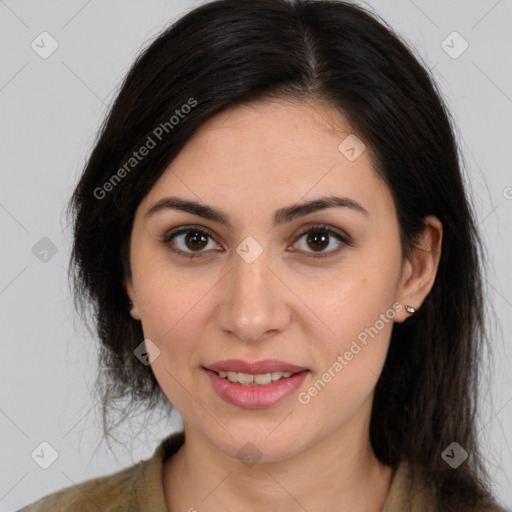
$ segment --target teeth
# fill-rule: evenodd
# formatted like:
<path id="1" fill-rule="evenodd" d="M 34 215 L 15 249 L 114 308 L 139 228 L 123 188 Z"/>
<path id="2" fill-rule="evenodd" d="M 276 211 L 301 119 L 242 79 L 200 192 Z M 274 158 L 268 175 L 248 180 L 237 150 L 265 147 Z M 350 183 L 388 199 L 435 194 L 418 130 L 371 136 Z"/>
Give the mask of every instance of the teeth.
<path id="1" fill-rule="evenodd" d="M 266 374 L 260 374 L 254 375 L 253 379 L 254 383 L 258 384 L 259 385 L 264 385 L 269 384 L 272 380 L 272 376 L 271 372 Z"/>
<path id="2" fill-rule="evenodd" d="M 254 375 L 245 373 L 238 372 L 224 371 L 218 371 L 219 375 L 224 378 L 227 378 L 230 382 L 243 384 L 244 385 L 264 385 L 274 381 L 280 380 L 282 378 L 288 378 L 293 374 L 290 372 L 274 372 L 262 374 L 258 374 Z"/>

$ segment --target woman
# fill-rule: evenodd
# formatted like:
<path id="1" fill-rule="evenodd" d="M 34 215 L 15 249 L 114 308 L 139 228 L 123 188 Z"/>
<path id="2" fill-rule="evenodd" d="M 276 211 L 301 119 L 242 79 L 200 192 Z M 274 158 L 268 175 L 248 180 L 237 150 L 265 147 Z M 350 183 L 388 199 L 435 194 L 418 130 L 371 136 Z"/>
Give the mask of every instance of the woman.
<path id="1" fill-rule="evenodd" d="M 356 5 L 337 1 L 219 0 L 194 9 L 159 36 L 135 61 L 111 110 L 70 203 L 74 224 L 73 268 L 78 302 L 93 304 L 97 331 L 102 344 L 101 365 L 110 369 L 103 384 L 105 426 L 115 400 L 129 397 L 136 403 L 173 405 L 183 418 L 184 430 L 164 438 L 152 458 L 124 470 L 48 495 L 22 511 L 73 510 L 207 511 L 211 510 L 354 511 L 497 511 L 480 456 L 475 430 L 478 358 L 484 338 L 480 241 L 463 183 L 449 114 L 428 72 L 384 22 Z"/>

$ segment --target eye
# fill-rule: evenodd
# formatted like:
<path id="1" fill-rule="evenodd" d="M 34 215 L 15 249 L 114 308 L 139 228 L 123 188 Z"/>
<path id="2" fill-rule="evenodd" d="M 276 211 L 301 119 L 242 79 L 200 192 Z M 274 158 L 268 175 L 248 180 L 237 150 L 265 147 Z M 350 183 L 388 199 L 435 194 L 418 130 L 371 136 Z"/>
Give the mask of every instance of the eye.
<path id="1" fill-rule="evenodd" d="M 208 238 L 212 239 L 212 233 L 204 228 L 199 229 L 197 226 L 183 226 L 169 231 L 165 236 L 162 241 L 163 244 L 169 247 L 172 252 L 180 256 L 192 258 L 200 256 L 202 255 L 193 253 L 203 249 L 208 246 Z M 194 252 L 187 252 L 187 248 Z M 177 245 L 178 249 L 174 248 L 173 245 Z M 174 241 L 175 238 L 177 242 Z"/>
<path id="2" fill-rule="evenodd" d="M 306 257 L 321 258 L 331 256 L 340 251 L 342 247 L 351 245 L 348 238 L 324 225 L 310 227 L 299 236 L 299 240 L 306 235 L 308 235 L 305 240 L 307 247 L 314 247 L 314 252 L 322 251 L 327 247 L 329 247 L 332 237 L 338 241 L 338 247 L 329 251 L 316 254 L 310 254 Z"/>
<path id="3" fill-rule="evenodd" d="M 174 253 L 180 256 L 189 258 L 190 259 L 202 256 L 203 249 L 208 249 L 210 238 L 213 242 L 213 234 L 205 228 L 200 228 L 196 226 L 183 226 L 170 230 L 161 241 L 167 247 Z M 305 241 L 310 247 L 314 247 L 313 251 L 319 254 L 309 254 L 305 257 L 320 258 L 330 256 L 340 251 L 342 247 L 351 245 L 348 238 L 337 232 L 325 225 L 319 225 L 310 227 L 299 235 L 297 244 L 303 236 L 308 235 Z M 327 252 L 319 253 L 329 246 L 332 238 L 338 240 L 338 247 Z M 304 252 L 309 252 L 306 250 L 300 249 Z"/>

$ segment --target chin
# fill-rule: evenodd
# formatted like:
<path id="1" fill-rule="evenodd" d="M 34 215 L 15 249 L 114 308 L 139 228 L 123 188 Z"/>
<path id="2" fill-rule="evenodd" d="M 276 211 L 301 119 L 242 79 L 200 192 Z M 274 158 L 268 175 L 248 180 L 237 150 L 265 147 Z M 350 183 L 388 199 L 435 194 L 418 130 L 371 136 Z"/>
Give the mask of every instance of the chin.
<path id="1" fill-rule="evenodd" d="M 295 456 L 300 448 L 297 439 L 284 430 L 278 433 L 280 427 L 276 428 L 277 423 L 270 428 L 263 429 L 238 427 L 238 430 L 230 436 L 224 432 L 222 441 L 213 439 L 212 442 L 217 448 L 228 456 L 239 460 L 250 468 L 255 463 L 274 462 L 285 461 Z M 296 431 L 292 425 L 291 431 Z M 227 427 L 228 432 L 234 432 Z"/>

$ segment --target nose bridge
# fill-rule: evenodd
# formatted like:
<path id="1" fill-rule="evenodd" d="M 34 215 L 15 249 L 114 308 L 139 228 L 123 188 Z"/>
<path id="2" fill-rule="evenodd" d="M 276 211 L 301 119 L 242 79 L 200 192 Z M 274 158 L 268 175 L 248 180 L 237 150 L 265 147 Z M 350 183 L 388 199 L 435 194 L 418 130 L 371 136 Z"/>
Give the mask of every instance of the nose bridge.
<path id="1" fill-rule="evenodd" d="M 231 331 L 244 341 L 256 341 L 264 336 L 266 332 L 282 329 L 288 320 L 287 306 L 281 289 L 282 285 L 267 266 L 271 266 L 269 249 L 259 250 L 250 239 L 247 244 L 241 243 L 233 259 L 233 267 L 227 276 L 228 280 L 224 288 L 226 292 L 222 294 L 221 311 L 219 315 L 220 327 L 224 330 Z"/>

